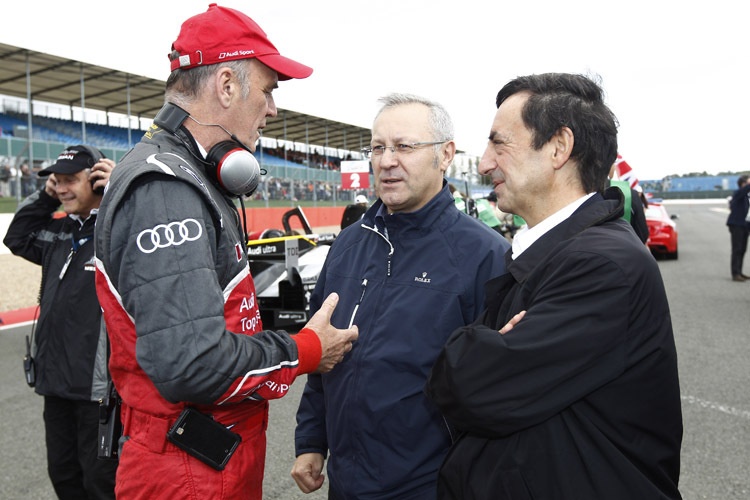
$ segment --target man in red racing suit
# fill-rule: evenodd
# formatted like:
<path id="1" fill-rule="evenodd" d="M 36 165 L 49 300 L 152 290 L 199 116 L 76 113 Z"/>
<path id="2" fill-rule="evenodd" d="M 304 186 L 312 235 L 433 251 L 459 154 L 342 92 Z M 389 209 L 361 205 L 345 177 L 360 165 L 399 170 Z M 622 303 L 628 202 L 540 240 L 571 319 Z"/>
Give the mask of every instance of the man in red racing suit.
<path id="1" fill-rule="evenodd" d="M 184 498 L 261 499 L 268 400 L 283 396 L 299 374 L 329 371 L 351 348 L 357 329 L 337 330 L 329 324 L 338 297 L 332 295 L 321 314 L 316 314 L 298 335 L 263 330 L 237 211 L 221 178 L 212 177 L 211 149 L 230 135 L 238 149 L 254 144 L 267 117 L 277 115 L 272 93 L 279 79 L 304 78 L 313 70 L 279 55 L 260 28 L 244 14 L 212 4 L 207 12 L 187 20 L 173 46 L 172 74 L 167 84 L 168 102 L 144 137 L 121 161 L 120 175 L 111 178 L 101 206 L 96 230 L 97 290 L 111 341 L 110 373 L 122 400 L 123 439 L 116 485 L 117 498 Z M 223 470 L 218 471 L 167 441 L 167 432 L 187 405 L 199 410 L 241 437 L 241 442 Z M 228 55 L 218 51 L 229 39 L 237 50 Z M 176 124 L 167 118 L 176 110 L 183 118 Z"/>

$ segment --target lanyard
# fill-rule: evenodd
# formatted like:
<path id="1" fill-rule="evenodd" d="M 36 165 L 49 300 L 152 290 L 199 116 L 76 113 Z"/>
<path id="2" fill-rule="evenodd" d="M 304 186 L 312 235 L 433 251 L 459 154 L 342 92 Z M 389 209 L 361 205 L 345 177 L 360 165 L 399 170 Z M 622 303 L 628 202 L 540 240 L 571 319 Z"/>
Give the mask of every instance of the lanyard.
<path id="1" fill-rule="evenodd" d="M 59 280 L 63 279 L 66 273 L 71 262 L 73 256 L 81 246 L 93 238 L 91 235 L 77 240 L 72 236 L 72 247 L 63 266 L 59 276 Z"/>

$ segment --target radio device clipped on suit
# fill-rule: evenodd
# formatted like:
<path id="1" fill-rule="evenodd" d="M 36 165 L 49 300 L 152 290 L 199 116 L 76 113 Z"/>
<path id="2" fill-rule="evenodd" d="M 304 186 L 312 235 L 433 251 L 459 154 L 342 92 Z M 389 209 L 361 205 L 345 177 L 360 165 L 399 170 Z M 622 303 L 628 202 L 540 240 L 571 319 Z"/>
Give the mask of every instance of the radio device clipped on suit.
<path id="1" fill-rule="evenodd" d="M 98 441 L 98 459 L 111 459 L 116 460 L 119 456 L 119 440 L 122 435 L 121 408 L 122 401 L 114 386 L 113 380 L 109 380 L 107 390 L 107 395 L 99 400 L 99 418 Z"/>

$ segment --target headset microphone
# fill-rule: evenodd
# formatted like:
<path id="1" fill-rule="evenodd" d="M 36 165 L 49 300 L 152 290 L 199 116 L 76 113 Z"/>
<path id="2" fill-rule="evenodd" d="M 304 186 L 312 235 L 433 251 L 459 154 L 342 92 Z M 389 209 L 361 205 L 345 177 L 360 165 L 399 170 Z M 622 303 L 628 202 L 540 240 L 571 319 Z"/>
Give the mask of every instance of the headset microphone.
<path id="1" fill-rule="evenodd" d="M 185 143 L 180 127 L 188 117 L 199 125 L 208 126 L 218 126 L 230 136 L 231 140 L 224 141 L 214 145 L 208 153 L 205 160 L 198 158 L 206 167 L 206 174 L 212 178 L 228 193 L 235 196 L 250 196 L 256 189 L 260 181 L 261 171 L 259 163 L 248 147 L 238 140 L 236 136 L 219 124 L 204 124 L 194 119 L 189 113 L 173 103 L 166 103 L 154 119 L 154 123 L 175 135 Z M 187 149 L 197 158 L 191 147 Z"/>

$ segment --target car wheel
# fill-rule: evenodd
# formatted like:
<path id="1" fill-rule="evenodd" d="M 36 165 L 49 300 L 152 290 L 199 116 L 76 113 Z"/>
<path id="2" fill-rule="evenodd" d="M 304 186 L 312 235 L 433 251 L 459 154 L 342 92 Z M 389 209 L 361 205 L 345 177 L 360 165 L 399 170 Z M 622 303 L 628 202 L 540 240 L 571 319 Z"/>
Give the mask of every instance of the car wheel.
<path id="1" fill-rule="evenodd" d="M 671 260 L 677 260 L 678 258 L 678 251 L 677 249 L 672 253 L 667 253 L 667 258 Z"/>

